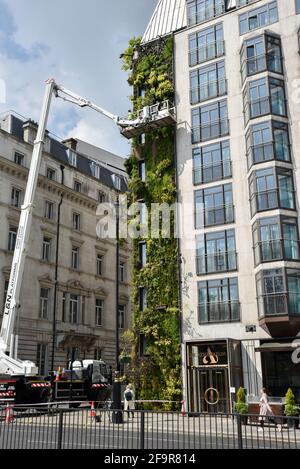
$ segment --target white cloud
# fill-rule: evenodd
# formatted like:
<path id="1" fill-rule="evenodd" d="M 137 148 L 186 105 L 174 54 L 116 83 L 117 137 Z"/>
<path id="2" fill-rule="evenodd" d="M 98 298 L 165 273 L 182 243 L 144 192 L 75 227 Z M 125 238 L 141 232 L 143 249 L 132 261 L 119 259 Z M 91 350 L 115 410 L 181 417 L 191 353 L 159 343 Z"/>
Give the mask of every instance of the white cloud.
<path id="1" fill-rule="evenodd" d="M 121 71 L 120 53 L 125 49 L 130 38 L 142 34 L 158 0 L 114 0 L 110 3 L 106 0 L 53 0 L 49 2 L 45 0 L 0 0 L 1 12 L 6 6 L 7 16 L 12 25 L 8 53 L 0 53 L 0 79 L 5 81 L 7 94 L 6 103 L 0 105 L 0 112 L 13 109 L 23 115 L 38 120 L 44 89 L 44 81 L 50 77 L 54 77 L 68 88 L 92 100 L 115 114 L 125 115 L 130 106 L 127 97 L 131 92 L 126 82 L 126 74 Z M 119 134 L 113 123 L 90 111 L 85 112 L 56 100 L 51 110 L 49 128 L 62 137 L 72 134 L 95 144 L 102 145 L 108 150 L 124 155 L 128 154 L 128 144 Z M 7 26 L 7 21 L 0 21 L 0 34 Z"/>

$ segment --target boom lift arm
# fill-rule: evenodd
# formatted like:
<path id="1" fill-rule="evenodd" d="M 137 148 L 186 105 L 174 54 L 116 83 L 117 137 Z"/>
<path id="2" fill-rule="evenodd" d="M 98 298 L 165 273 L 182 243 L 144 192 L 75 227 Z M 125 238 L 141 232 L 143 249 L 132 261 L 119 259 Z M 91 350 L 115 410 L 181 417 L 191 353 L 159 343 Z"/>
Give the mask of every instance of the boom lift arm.
<path id="1" fill-rule="evenodd" d="M 128 138 L 139 135 L 145 131 L 145 125 L 153 128 L 176 123 L 174 107 L 167 101 L 151 106 L 147 106 L 137 113 L 137 117 L 131 120 L 117 116 L 88 100 L 57 84 L 55 80 L 51 79 L 46 82 L 46 87 L 41 115 L 36 139 L 34 145 L 24 202 L 22 208 L 11 271 L 0 334 L 0 374 L 35 376 L 39 373 L 35 363 L 17 360 L 18 337 L 14 335 L 14 329 L 19 302 L 25 262 L 28 248 L 32 222 L 32 215 L 43 149 L 45 135 L 53 93 L 57 97 L 83 108 L 88 107 L 114 121 L 120 129 L 121 134 Z"/>

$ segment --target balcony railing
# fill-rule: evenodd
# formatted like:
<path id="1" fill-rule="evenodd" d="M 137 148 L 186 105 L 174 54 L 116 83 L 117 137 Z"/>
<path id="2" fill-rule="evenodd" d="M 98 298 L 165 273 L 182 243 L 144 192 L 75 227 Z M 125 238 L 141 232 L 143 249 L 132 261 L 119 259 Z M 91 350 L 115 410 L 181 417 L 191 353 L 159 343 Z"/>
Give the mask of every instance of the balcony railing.
<path id="1" fill-rule="evenodd" d="M 229 134 L 229 122 L 228 118 L 222 118 L 224 119 L 219 119 L 210 123 L 192 127 L 192 142 L 193 144 L 214 139 L 225 136 Z"/>
<path id="2" fill-rule="evenodd" d="M 221 80 L 211 81 L 206 83 L 192 88 L 190 92 L 190 100 L 192 105 L 209 100 L 215 98 L 223 96 L 227 93 L 227 79 L 219 79 Z"/>
<path id="3" fill-rule="evenodd" d="M 246 78 L 265 71 L 269 71 L 275 73 L 282 74 L 283 72 L 282 56 L 278 57 L 274 57 L 274 55 L 265 53 L 257 56 L 245 59 L 242 64 L 242 77 L 244 82 Z"/>
<path id="4" fill-rule="evenodd" d="M 233 301 L 213 302 L 207 302 L 198 304 L 198 316 L 200 324 L 219 323 L 232 322 L 240 322 L 240 304 L 238 300 Z"/>
<path id="5" fill-rule="evenodd" d="M 259 316 L 261 320 L 263 317 L 285 316 L 300 316 L 300 292 L 295 293 L 291 292 L 285 292 L 281 293 L 277 293 L 263 295 L 258 298 Z"/>
<path id="6" fill-rule="evenodd" d="M 219 160 L 221 161 L 215 163 L 211 165 L 203 165 L 199 167 L 195 167 L 193 171 L 194 179 L 194 184 L 196 185 L 221 180 L 232 177 L 232 165 L 231 161 L 225 161 Z"/>
<path id="7" fill-rule="evenodd" d="M 260 262 L 267 262 L 279 260 L 284 260 L 299 261 L 300 259 L 299 252 L 300 254 L 300 244 L 299 240 L 283 239 L 274 239 L 272 240 L 262 241 L 258 243 L 255 247 L 256 255 L 256 259 Z"/>
<path id="8" fill-rule="evenodd" d="M 225 1 L 223 1 L 218 4 L 214 4 L 210 6 L 199 8 L 197 12 L 191 14 L 189 11 L 188 16 L 188 25 L 191 26 L 202 23 L 208 20 L 221 15 L 225 13 L 226 9 L 225 8 Z"/>
<path id="9" fill-rule="evenodd" d="M 201 229 L 204 222 L 204 226 L 214 226 L 226 224 L 234 223 L 234 205 L 223 205 L 221 206 L 217 206 L 213 208 L 204 208 L 201 210 L 196 210 L 196 229 Z"/>
<path id="10" fill-rule="evenodd" d="M 286 117 L 286 100 L 282 98 L 276 98 L 274 94 L 274 96 L 267 96 L 256 99 L 251 99 L 251 101 L 247 102 L 244 108 L 245 120 L 246 123 L 251 119 L 257 118 L 265 115 L 272 114 L 281 116 Z"/>
<path id="11" fill-rule="evenodd" d="M 254 145 L 250 146 L 247 153 L 248 163 L 249 169 L 253 164 L 257 164 L 262 163 L 266 161 L 276 160 L 290 162 L 290 145 L 281 143 L 280 145 L 275 141 L 270 141 L 258 145 Z"/>
<path id="12" fill-rule="evenodd" d="M 280 208 L 290 210 L 295 210 L 295 191 L 290 191 L 285 193 L 281 193 L 280 189 L 274 188 L 276 189 L 272 189 L 264 191 L 256 192 L 252 195 L 250 200 L 251 206 L 252 215 L 256 214 L 254 213 Z"/>
<path id="13" fill-rule="evenodd" d="M 205 62 L 225 55 L 225 40 L 215 41 L 203 46 L 198 47 L 189 51 L 189 64 L 191 67 Z"/>
<path id="14" fill-rule="evenodd" d="M 236 251 L 226 251 L 222 252 L 219 252 L 196 257 L 197 269 L 197 275 L 213 273 L 235 271 L 237 268 L 237 255 Z"/>

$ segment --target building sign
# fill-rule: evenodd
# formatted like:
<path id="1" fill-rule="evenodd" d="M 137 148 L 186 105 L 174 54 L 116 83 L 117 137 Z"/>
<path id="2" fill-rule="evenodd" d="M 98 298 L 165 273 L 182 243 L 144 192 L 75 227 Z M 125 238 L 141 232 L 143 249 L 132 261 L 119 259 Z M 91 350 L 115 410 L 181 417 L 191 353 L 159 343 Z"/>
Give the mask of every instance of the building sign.
<path id="1" fill-rule="evenodd" d="M 217 343 L 215 344 L 206 344 L 196 345 L 192 347 L 192 366 L 205 367 L 221 366 L 228 365 L 228 361 L 227 344 L 225 343 Z"/>

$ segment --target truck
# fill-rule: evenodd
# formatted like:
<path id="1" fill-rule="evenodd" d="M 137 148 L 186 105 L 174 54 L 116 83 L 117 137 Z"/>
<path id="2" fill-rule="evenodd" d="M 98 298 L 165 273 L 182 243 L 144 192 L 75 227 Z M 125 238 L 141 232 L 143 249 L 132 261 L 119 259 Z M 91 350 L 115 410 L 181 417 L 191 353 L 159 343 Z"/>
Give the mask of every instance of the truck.
<path id="1" fill-rule="evenodd" d="M 102 360 L 83 360 L 70 363 L 69 368 L 60 372 L 56 372 L 47 377 L 16 375 L 4 375 L 0 376 L 0 404 L 27 405 L 49 403 L 53 402 L 92 401 L 103 403 L 109 399 L 111 395 L 112 383 L 112 369 Z M 71 404 L 74 408 L 77 404 Z"/>
<path id="2" fill-rule="evenodd" d="M 167 101 L 151 106 L 146 106 L 140 111 L 136 113 L 136 117 L 121 118 L 107 111 L 99 106 L 56 83 L 54 79 L 46 80 L 46 87 L 36 140 L 33 146 L 33 150 L 23 206 L 22 206 L 13 259 L 11 269 L 0 334 L 0 403 L 29 404 L 39 404 L 51 401 L 81 400 L 99 400 L 104 401 L 111 393 L 111 370 L 103 361 L 87 360 L 80 362 L 71 362 L 68 370 L 61 376 L 53 374 L 48 377 L 39 376 L 39 371 L 34 362 L 18 359 L 18 336 L 14 334 L 16 319 L 20 309 L 20 295 L 25 262 L 28 250 L 37 185 L 52 97 L 60 98 L 81 108 L 88 107 L 114 121 L 123 136 L 129 139 L 145 132 L 147 128 L 154 128 L 176 122 L 174 107 Z"/>

